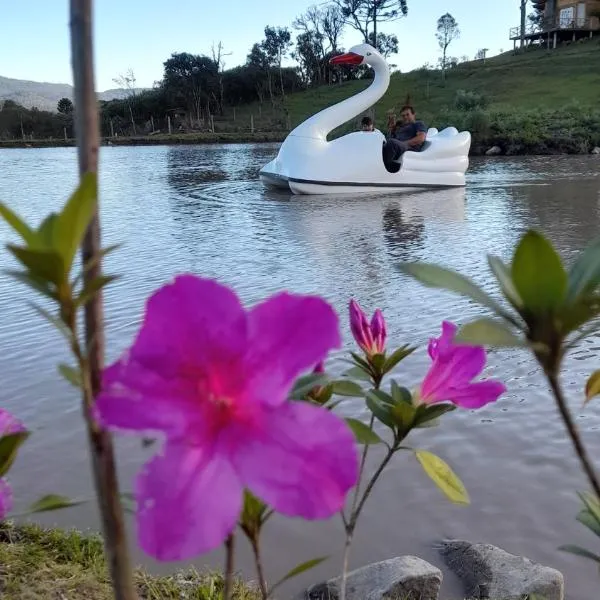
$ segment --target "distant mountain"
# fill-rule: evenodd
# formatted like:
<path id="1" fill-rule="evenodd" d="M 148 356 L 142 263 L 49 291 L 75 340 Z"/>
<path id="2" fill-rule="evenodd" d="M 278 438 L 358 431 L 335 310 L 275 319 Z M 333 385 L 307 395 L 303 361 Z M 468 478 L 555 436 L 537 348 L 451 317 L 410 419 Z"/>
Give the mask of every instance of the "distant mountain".
<path id="1" fill-rule="evenodd" d="M 28 108 L 36 107 L 41 110 L 56 111 L 57 104 L 60 99 L 66 97 L 73 100 L 73 87 L 68 84 L 61 84 L 29 81 L 7 78 L 0 76 L 0 103 L 9 99 L 14 101 Z M 99 100 L 105 100 L 118 99 L 126 97 L 128 91 L 124 89 L 111 89 L 98 94 Z M 143 91 L 143 87 L 135 91 L 138 92 Z"/>

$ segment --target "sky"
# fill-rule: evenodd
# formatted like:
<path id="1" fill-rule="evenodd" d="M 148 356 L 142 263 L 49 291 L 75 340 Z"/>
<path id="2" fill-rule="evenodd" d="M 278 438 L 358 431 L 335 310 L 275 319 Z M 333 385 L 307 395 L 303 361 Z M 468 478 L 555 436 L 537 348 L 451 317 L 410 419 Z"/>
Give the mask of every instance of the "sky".
<path id="1" fill-rule="evenodd" d="M 243 63 L 251 46 L 262 39 L 265 25 L 291 27 L 292 21 L 307 8 L 322 0 L 107 0 L 94 2 L 96 86 L 99 91 L 117 87 L 113 79 L 130 68 L 135 72 L 138 87 L 150 87 L 162 77 L 163 62 L 175 51 L 210 55 L 211 45 L 220 41 L 231 55 L 226 57 L 226 68 Z M 462 36 L 450 46 L 450 56 L 472 56 L 481 48 L 488 48 L 490 56 L 513 46 L 508 37 L 509 29 L 519 23 L 519 0 L 408 0 L 409 16 L 394 22 L 381 24 L 378 30 L 398 35 L 400 52 L 389 60 L 404 72 L 438 60 L 439 50 L 435 36 L 436 22 L 443 13 L 450 12 L 458 22 Z M 0 0 L 0 76 L 46 82 L 72 83 L 68 23 L 68 0 Z M 349 27 L 342 41 L 346 49 L 360 41 L 360 36 Z"/>

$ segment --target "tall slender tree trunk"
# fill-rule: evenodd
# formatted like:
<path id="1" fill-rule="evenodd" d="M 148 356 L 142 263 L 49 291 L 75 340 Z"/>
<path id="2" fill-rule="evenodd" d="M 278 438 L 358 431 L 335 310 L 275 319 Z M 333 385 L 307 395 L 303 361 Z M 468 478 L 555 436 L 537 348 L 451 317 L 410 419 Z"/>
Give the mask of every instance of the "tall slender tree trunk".
<path id="1" fill-rule="evenodd" d="M 102 523 L 106 556 L 116 600 L 136 600 L 137 596 L 134 587 L 125 529 L 123 511 L 120 500 L 113 445 L 110 434 L 98 426 L 92 414 L 93 402 L 101 387 L 101 379 L 104 357 L 104 332 L 102 295 L 99 291 L 85 306 L 85 340 L 88 353 L 91 399 L 84 391 L 83 409 L 91 453 L 92 467 Z M 75 102 L 76 133 L 80 174 L 97 173 L 98 167 L 99 127 L 97 101 L 94 86 L 94 78 L 92 24 L 92 0 L 70 0 L 71 47 Z M 97 208 L 82 243 L 82 258 L 85 266 L 84 285 L 88 284 L 101 274 L 101 261 L 99 257 L 101 242 L 99 211 Z M 89 266 L 92 259 L 95 266 Z"/>

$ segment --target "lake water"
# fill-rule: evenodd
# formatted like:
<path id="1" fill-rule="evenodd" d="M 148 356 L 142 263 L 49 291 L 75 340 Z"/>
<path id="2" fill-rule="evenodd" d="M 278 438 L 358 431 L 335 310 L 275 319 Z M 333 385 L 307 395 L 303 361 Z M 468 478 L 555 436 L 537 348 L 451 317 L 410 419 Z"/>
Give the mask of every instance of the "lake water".
<path id="1" fill-rule="evenodd" d="M 264 191 L 257 179 L 258 169 L 276 153 L 277 145 L 191 147 L 101 148 L 101 195 L 105 245 L 124 241 L 124 247 L 106 260 L 106 270 L 124 276 L 106 292 L 108 359 L 113 360 L 129 344 L 139 324 L 146 296 L 177 273 L 188 271 L 214 277 L 235 287 L 245 302 L 252 303 L 279 289 L 322 294 L 341 312 L 346 342 L 351 343 L 345 316 L 349 297 L 355 296 L 366 309 L 382 308 L 387 318 L 391 343 L 420 343 L 422 348 L 404 363 L 397 377 L 408 387 L 418 383 L 429 363 L 424 346 L 446 318 L 460 323 L 477 315 L 479 309 L 460 298 L 424 288 L 398 273 L 395 265 L 402 260 L 436 261 L 469 274 L 488 289 L 493 289 L 484 255 L 491 252 L 509 261 L 514 242 L 529 226 L 543 230 L 568 258 L 600 232 L 600 161 L 594 157 L 557 157 L 473 160 L 466 189 L 403 196 L 299 197 Z M 449 505 L 409 455 L 396 457 L 373 496 L 356 535 L 352 567 L 402 554 L 415 554 L 442 566 L 433 545 L 442 538 L 452 537 L 492 543 L 564 571 L 570 600 L 593 599 L 598 575 L 593 564 L 556 551 L 561 543 L 577 543 L 593 549 L 598 541 L 574 520 L 579 505 L 574 491 L 587 488 L 556 410 L 534 363 L 523 352 L 490 352 L 488 373 L 505 380 L 510 391 L 497 403 L 476 412 L 456 411 L 437 429 L 420 431 L 411 441 L 444 457 L 461 476 L 473 500 L 469 508 Z M 49 491 L 88 498 L 92 490 L 77 393 L 56 375 L 56 364 L 68 358 L 62 339 L 29 309 L 30 292 L 0 273 L 0 405 L 17 414 L 34 433 L 11 474 L 19 509 Z M 60 205 L 76 183 L 76 157 L 74 149 L 0 150 L 0 198 L 33 222 Z M 268 526 L 266 558 L 272 580 L 302 560 L 331 553 L 332 559 L 291 587 L 338 573 L 341 530 L 337 520 L 309 525 L 279 518 Z M 567 360 L 564 382 L 580 428 L 593 458 L 600 453 L 600 417 L 597 403 L 581 411 L 584 380 L 598 365 L 599 340 L 589 340 Z M 84 528 L 98 526 L 96 506 L 89 504 L 39 517 L 43 523 Z M 117 443 L 123 488 L 131 489 L 132 476 L 147 455 L 137 442 L 129 439 Z M 349 401 L 344 410 L 367 418 L 360 401 Z M 239 566 L 252 577 L 247 549 L 242 548 Z M 448 573 L 444 585 L 448 594 L 458 596 L 456 582 Z M 217 552 L 196 562 L 217 566 L 222 556 Z M 4 224 L 0 224 L 0 242 L 15 239 Z M 151 564 L 138 553 L 135 558 L 162 572 L 173 566 Z M 12 258 L 1 252 L 0 267 L 13 267 Z M 336 354 L 330 368 L 339 371 L 343 365 Z"/>

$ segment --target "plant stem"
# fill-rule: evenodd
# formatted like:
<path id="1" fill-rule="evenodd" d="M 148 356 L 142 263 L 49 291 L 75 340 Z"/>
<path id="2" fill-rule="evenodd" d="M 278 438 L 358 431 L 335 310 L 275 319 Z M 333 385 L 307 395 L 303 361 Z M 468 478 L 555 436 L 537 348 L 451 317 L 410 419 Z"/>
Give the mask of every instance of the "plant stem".
<path id="1" fill-rule="evenodd" d="M 231 600 L 232 597 L 233 587 L 234 559 L 235 539 L 232 533 L 227 539 L 225 543 L 226 552 L 225 573 L 223 596 L 224 600 Z"/>
<path id="2" fill-rule="evenodd" d="M 261 558 L 260 551 L 259 543 L 258 539 L 254 538 L 250 540 L 255 562 L 255 565 L 259 582 L 262 600 L 267 600 L 269 596 L 268 586 L 267 585 Z"/>
<path id="3" fill-rule="evenodd" d="M 92 414 L 94 399 L 100 390 L 104 351 L 103 308 L 101 292 L 85 305 L 85 338 L 87 350 L 87 360 L 82 361 L 84 390 L 83 395 L 83 409 L 91 452 L 92 467 L 102 522 L 106 555 L 116 600 L 135 600 L 137 595 L 134 587 L 125 531 L 123 512 L 120 501 L 113 446 L 110 435 L 96 424 Z M 94 85 L 92 26 L 92 0 L 70 0 L 71 51 L 74 85 L 76 130 L 80 174 L 96 173 L 98 164 L 99 130 L 97 102 Z M 84 284 L 96 278 L 101 273 L 101 262 L 98 257 L 101 246 L 99 213 L 97 209 L 84 238 L 82 246 L 82 255 L 84 266 L 94 259 L 96 265 L 89 267 L 84 276 Z"/>
<path id="4" fill-rule="evenodd" d="M 340 600 L 345 600 L 346 594 L 347 576 L 350 552 L 353 536 L 358 519 L 367 500 L 372 491 L 375 484 L 383 472 L 385 468 L 398 448 L 399 442 L 396 442 L 388 451 L 380 465 L 371 478 L 359 503 L 353 510 L 350 519 L 346 528 L 346 538 L 343 557 L 343 567 L 340 584 L 340 589 L 339 596 Z"/>
<path id="5" fill-rule="evenodd" d="M 350 553 L 356 521 L 355 516 L 365 467 L 369 449 L 369 445 L 365 444 L 362 454 L 357 482 L 350 512 L 350 519 L 346 519 L 345 515 L 342 511 L 342 519 L 344 523 L 346 536 L 343 555 L 341 580 L 340 585 L 340 600 L 345 600 L 346 592 L 346 587 Z M 375 389 L 379 389 L 381 384 L 381 377 L 373 375 L 373 384 Z M 374 414 L 371 414 L 369 429 L 372 430 L 374 426 L 375 418 Z"/>
<path id="6" fill-rule="evenodd" d="M 556 369 L 545 373 L 548 380 L 558 406 L 559 410 L 584 471 L 598 499 L 600 499 L 600 487 L 597 476 L 582 441 L 576 425 L 574 422 L 566 401 Z"/>

